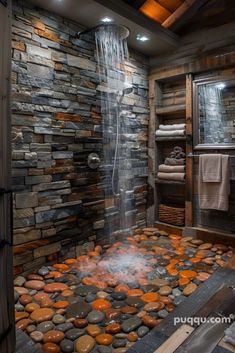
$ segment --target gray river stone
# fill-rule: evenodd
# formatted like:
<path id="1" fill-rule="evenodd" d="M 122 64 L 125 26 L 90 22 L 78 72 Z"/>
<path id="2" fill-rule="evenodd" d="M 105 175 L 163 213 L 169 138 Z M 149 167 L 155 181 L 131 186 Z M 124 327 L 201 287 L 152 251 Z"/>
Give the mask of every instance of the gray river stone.
<path id="1" fill-rule="evenodd" d="M 94 310 L 92 311 L 88 314 L 87 319 L 90 324 L 95 324 L 99 323 L 103 321 L 105 317 L 105 314 L 103 312 Z"/>
<path id="2" fill-rule="evenodd" d="M 122 330 L 126 333 L 128 333 L 135 330 L 136 329 L 142 324 L 142 320 L 138 317 L 137 316 L 132 318 L 131 318 L 123 322 L 121 326 L 122 326 Z"/>

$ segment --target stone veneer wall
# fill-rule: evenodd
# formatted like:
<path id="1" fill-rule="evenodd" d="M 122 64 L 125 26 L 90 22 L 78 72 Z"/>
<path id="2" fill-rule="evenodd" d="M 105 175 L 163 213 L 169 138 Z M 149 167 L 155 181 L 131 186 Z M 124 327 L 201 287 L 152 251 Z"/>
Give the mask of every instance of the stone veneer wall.
<path id="1" fill-rule="evenodd" d="M 95 241 L 103 240 L 105 233 L 103 189 L 101 181 L 101 172 L 89 169 L 87 165 L 88 154 L 92 152 L 102 153 L 100 101 L 100 93 L 97 89 L 99 82 L 93 40 L 87 36 L 82 40 L 76 39 L 76 33 L 82 28 L 78 24 L 43 10 L 34 8 L 25 1 L 15 1 L 13 5 L 12 38 L 12 53 L 13 57 L 12 70 L 12 118 L 13 158 L 12 162 L 14 201 L 14 262 L 16 274 L 29 271 L 49 261 L 55 260 L 60 257 L 80 255 L 86 248 L 92 248 Z M 135 53 L 131 53 L 131 58 L 127 65 L 127 71 L 134 85 L 134 93 L 124 99 L 125 107 L 130 113 L 130 141 L 133 147 L 133 177 L 134 205 L 136 216 L 136 226 L 145 225 L 146 213 L 146 190 L 148 110 L 147 106 L 148 84 L 147 80 L 148 68 L 147 58 Z M 106 205 L 112 211 L 112 202 Z"/>

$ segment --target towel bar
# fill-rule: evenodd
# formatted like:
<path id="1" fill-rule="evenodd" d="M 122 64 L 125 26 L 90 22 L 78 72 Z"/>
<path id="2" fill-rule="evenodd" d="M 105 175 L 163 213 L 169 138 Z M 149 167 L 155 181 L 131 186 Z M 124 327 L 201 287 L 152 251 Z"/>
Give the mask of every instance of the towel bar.
<path id="1" fill-rule="evenodd" d="M 186 156 L 190 158 L 199 157 L 200 155 L 204 155 L 202 154 L 194 154 L 190 153 Z M 235 158 L 235 155 L 229 155 L 230 158 Z"/>

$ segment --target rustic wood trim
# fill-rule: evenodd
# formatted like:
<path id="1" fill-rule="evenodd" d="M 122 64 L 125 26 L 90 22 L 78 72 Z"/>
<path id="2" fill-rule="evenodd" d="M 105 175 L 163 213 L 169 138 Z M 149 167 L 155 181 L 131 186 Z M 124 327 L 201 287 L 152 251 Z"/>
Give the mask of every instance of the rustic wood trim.
<path id="1" fill-rule="evenodd" d="M 182 235 L 183 229 L 183 227 L 176 226 L 164 223 L 162 223 L 157 221 L 156 223 L 155 221 L 155 226 L 160 230 L 164 231 L 170 234 L 172 233 L 178 235 Z"/>
<path id="2" fill-rule="evenodd" d="M 233 66 L 235 63 L 235 51 L 233 51 L 228 53 L 207 55 L 194 60 L 191 62 L 181 65 L 168 66 L 161 69 L 153 69 L 149 76 L 149 80 L 162 80 L 167 79 L 172 77 L 176 77 L 188 74 L 189 73 L 197 73 L 209 71 L 211 70 L 227 68 Z"/>
<path id="3" fill-rule="evenodd" d="M 193 123 L 193 78 L 191 73 L 186 76 L 186 156 L 193 152 Z M 189 227 L 193 226 L 193 159 L 186 157 L 186 192 L 185 215 L 185 226 Z"/>
<path id="4" fill-rule="evenodd" d="M 177 348 L 189 337 L 194 330 L 194 328 L 190 326 L 185 324 L 186 325 L 183 325 L 172 334 L 158 349 L 153 352 L 155 353 L 174 353 Z"/>
<path id="5" fill-rule="evenodd" d="M 2 242 L 2 246 L 0 249 L 0 309 L 1 313 L 0 328 L 0 334 L 2 339 L 0 343 L 0 352 L 9 353 L 13 353 L 15 347 L 14 312 L 13 277 L 13 269 L 12 240 L 12 202 L 11 193 L 0 193 L 0 239 Z M 0 40 L 1 44 L 0 49 L 0 80 L 1 84 L 0 91 L 0 188 L 7 190 L 11 189 L 11 129 L 10 106 L 10 94 L 11 90 L 10 86 L 11 72 L 11 1 L 8 1 L 8 7 L 0 6 Z"/>
<path id="6" fill-rule="evenodd" d="M 149 85 L 149 96 L 150 116 L 148 130 L 148 185 L 147 220 L 147 225 L 154 225 L 156 210 L 155 211 L 156 200 L 155 179 L 156 161 L 155 157 L 156 149 L 155 141 L 156 121 L 156 113 L 157 95 L 156 84 L 154 80 L 150 80 Z"/>
<path id="7" fill-rule="evenodd" d="M 198 0 L 185 0 L 182 5 L 171 15 L 162 23 L 162 26 L 166 28 L 170 28 L 173 24 L 179 20 L 181 16 L 183 16 L 184 13 L 190 11 L 190 8 L 194 3 L 200 1 Z"/>

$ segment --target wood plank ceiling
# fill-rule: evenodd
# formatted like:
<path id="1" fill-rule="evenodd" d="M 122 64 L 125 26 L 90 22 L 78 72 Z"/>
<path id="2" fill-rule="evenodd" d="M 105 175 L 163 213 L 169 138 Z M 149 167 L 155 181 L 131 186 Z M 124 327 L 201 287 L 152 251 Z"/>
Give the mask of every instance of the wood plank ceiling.
<path id="1" fill-rule="evenodd" d="M 188 10 L 197 0 L 122 0 L 126 3 L 132 6 L 137 9 L 142 13 L 153 20 L 161 25 L 166 28 L 170 28 L 172 24 Z"/>

